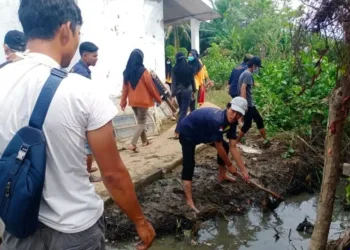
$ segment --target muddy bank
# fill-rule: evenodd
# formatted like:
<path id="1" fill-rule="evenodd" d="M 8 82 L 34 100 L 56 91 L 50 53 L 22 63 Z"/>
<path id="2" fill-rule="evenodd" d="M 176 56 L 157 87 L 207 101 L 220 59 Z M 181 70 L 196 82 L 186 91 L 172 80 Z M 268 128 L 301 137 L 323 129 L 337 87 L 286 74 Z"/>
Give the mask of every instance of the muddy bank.
<path id="1" fill-rule="evenodd" d="M 258 206 L 265 210 L 277 204 L 264 192 L 238 179 L 235 184 L 225 183 L 220 185 L 217 180 L 218 174 L 215 149 L 209 147 L 196 156 L 196 166 L 193 185 L 193 196 L 197 207 L 201 212 L 198 216 L 188 208 L 184 200 L 180 176 L 181 167 L 172 173 L 165 175 L 164 178 L 138 191 L 138 196 L 147 217 L 155 227 L 158 236 L 169 234 L 176 234 L 181 239 L 183 230 L 192 230 L 194 236 L 203 221 L 216 216 L 228 217 L 239 213 L 243 213 L 251 206 Z M 256 141 L 252 138 L 246 144 L 252 148 L 261 150 L 261 154 L 255 151 L 242 154 L 253 180 L 285 197 L 307 191 L 312 192 L 318 189 L 321 179 L 321 175 L 317 161 L 307 149 L 301 146 L 294 153 L 288 152 L 288 147 L 284 141 L 273 141 L 271 146 L 267 149 L 261 148 L 261 141 Z M 127 239 L 136 236 L 135 228 L 116 206 L 111 205 L 106 208 L 107 231 L 106 236 L 109 241 Z"/>

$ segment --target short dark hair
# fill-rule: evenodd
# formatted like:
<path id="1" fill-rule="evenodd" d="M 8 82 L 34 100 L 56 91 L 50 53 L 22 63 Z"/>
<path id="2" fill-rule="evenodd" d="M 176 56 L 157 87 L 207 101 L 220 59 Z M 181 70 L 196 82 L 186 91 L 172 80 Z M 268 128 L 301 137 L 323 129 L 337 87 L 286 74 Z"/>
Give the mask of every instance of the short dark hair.
<path id="1" fill-rule="evenodd" d="M 248 68 L 252 68 L 254 64 L 255 65 L 259 67 L 263 68 L 261 60 L 259 57 L 254 56 L 254 57 L 250 59 L 247 65 L 248 65 Z"/>
<path id="2" fill-rule="evenodd" d="M 250 54 L 246 54 L 244 58 L 244 63 L 250 62 L 248 61 L 251 60 L 254 56 Z"/>
<path id="3" fill-rule="evenodd" d="M 231 108 L 232 105 L 231 102 L 228 102 L 226 106 L 226 110 L 227 109 Z"/>
<path id="4" fill-rule="evenodd" d="M 19 19 L 22 25 L 23 29 L 25 35 L 28 40 L 34 39 L 38 39 L 49 40 L 54 38 L 57 31 L 63 23 L 71 22 L 71 29 L 74 33 L 77 26 L 81 26 L 83 22 L 80 9 L 77 5 L 74 0 L 21 0 L 19 9 L 18 13 L 19 15 Z"/>
<path id="5" fill-rule="evenodd" d="M 15 51 L 24 52 L 26 47 L 26 43 L 25 38 L 23 32 L 16 30 L 12 30 L 7 32 L 4 38 L 4 44 L 6 44 L 8 48 Z"/>
<path id="6" fill-rule="evenodd" d="M 80 45 L 79 50 L 79 52 L 81 56 L 86 52 L 92 53 L 98 51 L 99 48 L 93 43 L 89 42 L 84 42 Z"/>

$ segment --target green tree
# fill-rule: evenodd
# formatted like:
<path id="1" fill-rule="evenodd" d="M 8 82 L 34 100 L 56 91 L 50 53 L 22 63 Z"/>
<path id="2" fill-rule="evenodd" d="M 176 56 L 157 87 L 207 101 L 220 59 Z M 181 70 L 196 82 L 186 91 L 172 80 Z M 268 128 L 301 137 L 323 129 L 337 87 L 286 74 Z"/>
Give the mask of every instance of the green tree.
<path id="1" fill-rule="evenodd" d="M 191 41 L 191 36 L 190 31 L 191 29 L 189 23 L 184 23 L 180 24 L 177 24 L 171 25 L 166 28 L 165 35 L 166 44 L 169 45 L 173 45 L 177 51 L 183 46 L 189 44 L 187 43 Z"/>

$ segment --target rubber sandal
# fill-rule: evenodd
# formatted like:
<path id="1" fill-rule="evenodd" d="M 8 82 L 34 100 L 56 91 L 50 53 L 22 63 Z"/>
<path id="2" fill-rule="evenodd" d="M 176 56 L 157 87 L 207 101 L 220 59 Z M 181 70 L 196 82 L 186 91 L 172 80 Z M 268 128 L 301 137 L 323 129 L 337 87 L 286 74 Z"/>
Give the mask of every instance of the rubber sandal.
<path id="1" fill-rule="evenodd" d="M 135 152 L 133 153 L 138 153 L 139 152 L 136 146 L 131 146 L 133 147 L 129 146 L 128 149 L 129 150 Z"/>
<path id="2" fill-rule="evenodd" d="M 151 145 L 153 143 L 151 141 L 147 141 L 147 143 L 145 143 L 141 146 L 145 147 Z"/>

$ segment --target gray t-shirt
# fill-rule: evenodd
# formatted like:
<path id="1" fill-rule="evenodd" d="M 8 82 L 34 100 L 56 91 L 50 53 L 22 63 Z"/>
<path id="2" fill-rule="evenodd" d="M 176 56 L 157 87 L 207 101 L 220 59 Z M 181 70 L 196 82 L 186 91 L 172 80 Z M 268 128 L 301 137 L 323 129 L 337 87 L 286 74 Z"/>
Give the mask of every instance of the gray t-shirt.
<path id="1" fill-rule="evenodd" d="M 254 107 L 255 105 L 252 94 L 252 89 L 254 81 L 252 73 L 248 69 L 242 73 L 239 79 L 238 84 L 238 91 L 241 95 L 241 88 L 243 84 L 245 84 L 247 85 L 246 90 L 246 96 L 248 104 L 248 107 Z"/>

